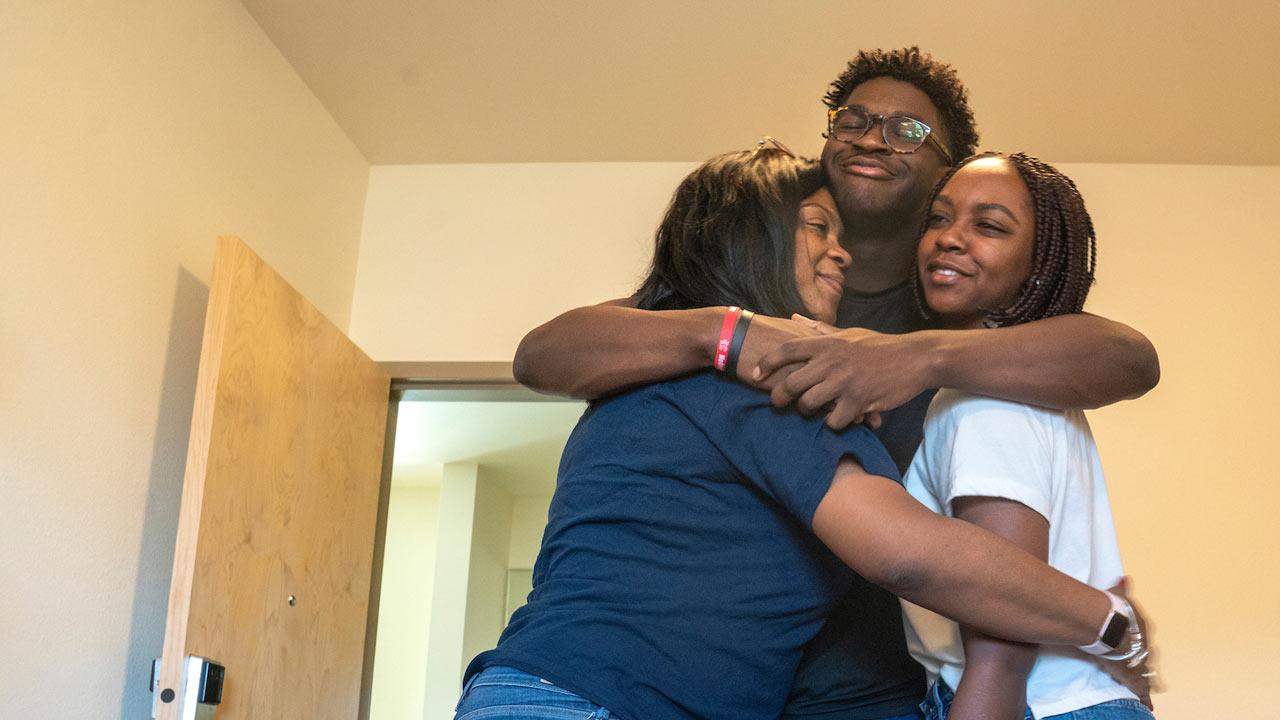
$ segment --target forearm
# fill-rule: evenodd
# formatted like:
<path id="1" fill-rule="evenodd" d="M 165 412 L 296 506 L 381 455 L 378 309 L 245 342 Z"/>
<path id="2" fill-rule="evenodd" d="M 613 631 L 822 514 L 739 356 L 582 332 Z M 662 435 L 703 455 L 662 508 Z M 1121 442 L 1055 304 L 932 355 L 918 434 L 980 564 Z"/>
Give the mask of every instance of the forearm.
<path id="1" fill-rule="evenodd" d="M 813 519 L 814 532 L 853 569 L 901 597 L 991 635 L 1017 641 L 1046 644 L 1083 645 L 1093 642 L 1111 606 L 1105 594 L 1066 576 L 990 532 L 963 521 L 934 514 L 910 497 L 902 487 L 885 478 L 838 474 Z"/>
<path id="2" fill-rule="evenodd" d="M 1037 646 L 997 639 L 966 627 L 962 627 L 965 663 L 964 672 L 949 715 L 952 720 L 1023 720 L 1026 706 L 1026 681 L 1037 655 Z"/>
<path id="3" fill-rule="evenodd" d="M 539 392 L 592 399 L 638 385 L 670 379 L 711 365 L 712 355 L 726 308 L 711 307 L 690 310 L 650 311 L 615 305 L 597 305 L 569 311 L 530 332 L 520 343 L 513 362 L 513 372 L 517 381 Z"/>
<path id="4" fill-rule="evenodd" d="M 960 629 L 964 648 L 964 669 L 952 708 L 951 717 L 955 720 L 1022 720 L 1026 707 L 1026 682 L 1037 656 L 1037 646 L 998 639 L 962 625 Z M 990 531 L 1043 562 L 1048 561 L 1049 523 L 1044 516 L 1022 503 L 997 496 L 961 496 L 953 499 L 951 503 L 955 517 Z"/>
<path id="5" fill-rule="evenodd" d="M 906 544 L 884 586 L 903 598 L 993 636 L 1023 642 L 1079 646 L 1093 642 L 1110 608 L 1105 594 L 1076 581 L 985 530 L 955 519 L 932 516 L 937 525 Z"/>
<path id="6" fill-rule="evenodd" d="M 1152 388 L 1159 381 L 1159 363 L 1154 347 L 1143 335 L 1124 325 L 1089 314 L 1072 314 L 1000 329 L 924 331 L 916 334 L 929 361 L 930 387 L 949 387 L 976 394 L 1057 409 L 1093 408 L 1140 396 Z"/>

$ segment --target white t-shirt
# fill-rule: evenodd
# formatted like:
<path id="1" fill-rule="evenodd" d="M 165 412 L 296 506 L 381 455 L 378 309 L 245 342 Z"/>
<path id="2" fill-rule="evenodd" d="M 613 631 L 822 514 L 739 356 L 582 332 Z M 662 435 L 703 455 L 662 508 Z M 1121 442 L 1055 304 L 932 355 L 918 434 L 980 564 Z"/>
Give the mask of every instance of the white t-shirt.
<path id="1" fill-rule="evenodd" d="M 953 516 L 952 500 L 959 497 L 976 496 L 1007 498 L 1023 504 L 1047 518 L 1049 525 L 1048 564 L 1081 582 L 1104 590 L 1114 585 L 1123 574 L 1106 486 L 1093 436 L 1082 412 L 1050 410 L 943 389 L 936 394 L 926 419 L 923 441 L 905 477 L 906 488 L 918 500 L 937 513 Z M 1052 716 L 1115 699 L 1136 697 L 1082 653 L 1071 648 L 1043 647 L 1028 679 L 1027 700 L 1035 718 Z M 940 675 L 953 688 L 958 687 L 963 668 L 963 648 L 958 624 L 903 600 L 907 639 L 910 652 L 928 671 L 931 683 Z"/>

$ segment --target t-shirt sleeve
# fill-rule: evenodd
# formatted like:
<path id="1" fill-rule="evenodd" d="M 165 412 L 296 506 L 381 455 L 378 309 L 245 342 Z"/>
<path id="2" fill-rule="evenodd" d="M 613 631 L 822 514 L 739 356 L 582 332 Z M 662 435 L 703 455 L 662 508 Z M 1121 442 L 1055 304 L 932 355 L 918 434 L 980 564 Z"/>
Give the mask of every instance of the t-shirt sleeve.
<path id="1" fill-rule="evenodd" d="M 985 398 L 968 398 L 949 407 L 945 412 L 949 417 L 932 419 L 926 430 L 925 444 L 934 443 L 945 455 L 939 464 L 943 470 L 935 476 L 933 493 L 947 508 L 956 498 L 978 496 L 1009 499 L 1027 506 L 1048 519 L 1052 505 L 1052 451 L 1053 435 L 1043 411 L 1021 404 Z M 950 433 L 950 439 L 938 436 Z"/>
<path id="2" fill-rule="evenodd" d="M 826 426 L 822 417 L 806 418 L 792 411 L 774 409 L 767 394 L 718 377 L 713 377 L 716 387 L 700 408 L 689 408 L 698 415 L 691 418 L 740 476 L 756 486 L 810 526 L 816 508 L 829 489 L 839 460 L 846 455 L 851 456 L 870 474 L 881 475 L 894 481 L 900 480 L 897 468 L 883 445 L 867 427 L 859 426 L 836 433 Z"/>

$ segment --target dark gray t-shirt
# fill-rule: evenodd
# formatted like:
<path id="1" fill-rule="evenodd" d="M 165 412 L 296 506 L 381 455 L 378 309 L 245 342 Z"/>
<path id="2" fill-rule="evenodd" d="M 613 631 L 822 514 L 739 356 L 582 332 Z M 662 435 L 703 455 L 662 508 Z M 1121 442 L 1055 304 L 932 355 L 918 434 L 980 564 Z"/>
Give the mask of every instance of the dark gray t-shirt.
<path id="1" fill-rule="evenodd" d="M 832 612 L 819 634 L 806 646 L 783 717 L 787 720 L 867 720 L 915 713 L 926 688 L 923 670 L 907 652 L 898 598 L 856 576 L 851 587 Z M 917 309 L 909 282 L 882 292 L 867 294 L 847 291 L 840 305 L 837 324 L 841 327 L 861 327 L 896 335 L 930 327 Z M 934 392 L 929 390 L 898 409 L 883 414 L 882 425 L 876 432 L 899 468 L 905 470 L 921 441 L 925 413 Z"/>
<path id="2" fill-rule="evenodd" d="M 888 334 L 902 334 L 932 327 L 920 312 L 914 299 L 911 283 L 904 284 L 876 293 L 860 293 L 846 290 L 839 307 L 837 325 L 842 328 L 865 328 Z M 890 452 L 901 473 L 905 472 L 922 440 L 924 419 L 934 391 L 928 390 L 899 408 L 882 413 L 882 424 L 875 432 Z"/>

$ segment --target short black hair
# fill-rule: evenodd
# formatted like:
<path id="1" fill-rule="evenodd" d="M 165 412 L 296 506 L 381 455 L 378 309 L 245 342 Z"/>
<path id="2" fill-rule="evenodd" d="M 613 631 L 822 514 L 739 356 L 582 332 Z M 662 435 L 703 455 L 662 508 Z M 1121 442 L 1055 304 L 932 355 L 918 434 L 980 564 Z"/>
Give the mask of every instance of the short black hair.
<path id="1" fill-rule="evenodd" d="M 994 157 L 1004 159 L 1016 169 L 1029 191 L 1035 216 L 1035 226 L 1031 273 L 1014 301 L 1007 307 L 988 313 L 985 323 L 992 327 L 1003 327 L 1081 311 L 1095 278 L 1096 264 L 1096 232 L 1079 190 L 1072 180 L 1052 166 L 1035 157 L 1021 153 L 1009 154 L 987 152 L 964 159 L 944 175 L 930 196 L 928 208 L 954 174 L 966 165 L 978 159 Z M 918 272 L 913 281 L 918 308 L 929 317 Z M 927 218 L 919 236 L 928 230 Z"/>
<path id="2" fill-rule="evenodd" d="M 636 306 L 643 309 L 682 309 L 732 304 L 763 314 L 783 317 L 807 311 L 795 285 L 795 234 L 801 202 L 826 184 L 818 161 L 796 157 L 775 147 L 716 156 L 692 172 L 677 189 L 656 234 L 654 254 L 648 274 L 636 292 Z"/>
<path id="3" fill-rule="evenodd" d="M 830 110 L 842 105 L 857 86 L 876 77 L 888 77 L 908 83 L 925 93 L 939 112 L 952 158 L 966 158 L 976 151 L 979 138 L 966 89 L 951 66 L 940 62 L 914 46 L 909 48 L 886 50 L 862 50 L 848 64 L 844 72 L 832 83 L 823 101 Z"/>

